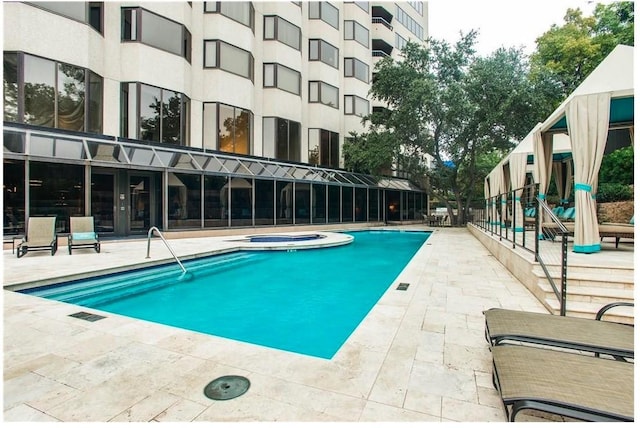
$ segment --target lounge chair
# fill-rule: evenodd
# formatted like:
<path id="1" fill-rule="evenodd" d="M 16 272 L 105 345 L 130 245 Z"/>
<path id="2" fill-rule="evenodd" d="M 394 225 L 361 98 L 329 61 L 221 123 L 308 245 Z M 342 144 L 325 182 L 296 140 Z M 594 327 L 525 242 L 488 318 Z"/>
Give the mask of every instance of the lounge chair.
<path id="1" fill-rule="evenodd" d="M 492 347 L 494 385 L 500 394 L 508 421 L 514 422 L 518 413 L 525 409 L 530 409 L 559 415 L 585 421 L 595 421 L 606 422 L 634 420 L 634 364 L 603 358 L 595 358 L 587 355 L 540 348 L 510 345 Z"/>
<path id="2" fill-rule="evenodd" d="M 493 346 L 498 346 L 504 343 L 514 343 L 544 345 L 559 348 L 569 349 L 613 356 L 618 359 L 634 359 L 634 326 L 602 320 L 607 311 L 613 308 L 621 306 L 634 306 L 631 302 L 617 302 L 605 306 L 598 312 L 595 319 L 591 319 L 495 308 L 484 311 L 486 327 L 485 336 L 488 342 Z"/>
<path id="3" fill-rule="evenodd" d="M 611 237 L 615 238 L 615 246 L 617 249 L 621 238 L 634 239 L 634 217 L 633 215 L 628 223 L 610 223 L 606 222 L 598 225 L 599 230 L 599 234 L 602 239 L 606 237 Z"/>
<path id="4" fill-rule="evenodd" d="M 40 251 L 45 250 L 50 251 L 52 256 L 57 252 L 57 238 L 55 230 L 56 217 L 30 217 L 28 221 L 27 233 L 18 245 L 16 253 L 19 259 L 30 251 Z"/>
<path id="5" fill-rule="evenodd" d="M 90 216 L 85 217 L 70 217 L 70 234 L 68 240 L 68 249 L 70 256 L 72 253 L 72 248 L 93 248 L 98 254 L 100 251 L 100 243 L 98 235 L 94 230 L 94 218 Z"/>

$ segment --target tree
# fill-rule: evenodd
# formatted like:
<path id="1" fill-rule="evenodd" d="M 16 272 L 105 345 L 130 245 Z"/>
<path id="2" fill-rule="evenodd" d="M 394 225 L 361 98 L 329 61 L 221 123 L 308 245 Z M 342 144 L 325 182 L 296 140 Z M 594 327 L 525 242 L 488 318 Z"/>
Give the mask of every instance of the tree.
<path id="1" fill-rule="evenodd" d="M 365 118 L 369 121 L 369 132 L 361 135 L 345 149 L 345 167 L 375 174 L 375 168 L 382 169 L 392 162 L 417 183 L 428 182 L 427 191 L 446 205 L 451 216 L 455 207 L 466 213 L 488 171 L 486 165 L 477 163 L 479 158 L 496 151 L 503 155 L 513 147 L 513 142 L 522 139 L 535 123 L 544 117 L 538 108 L 545 103 L 535 99 L 539 90 L 528 77 L 528 65 L 521 50 L 500 49 L 486 58 L 477 57 L 474 48 L 476 34 L 473 30 L 451 45 L 444 41 L 430 39 L 427 48 L 411 42 L 402 51 L 403 61 L 385 58 L 376 65 L 376 71 L 371 90 L 372 97 L 386 104 L 388 110 Z M 377 165 L 373 160 L 376 153 L 385 153 Z M 432 161 L 428 169 L 425 161 L 427 154 Z M 465 218 L 459 215 L 457 224 L 464 224 Z"/>
<path id="2" fill-rule="evenodd" d="M 579 9 L 568 9 L 564 18 L 565 24 L 561 26 L 554 25 L 546 32 L 536 40 L 537 48 L 531 58 L 533 79 L 539 76 L 552 76 L 560 86 L 561 90 L 557 95 L 554 104 L 556 106 L 573 91 L 596 66 L 619 44 L 634 45 L 634 2 L 616 2 L 606 5 L 600 4 L 596 5 L 593 16 L 584 17 Z"/>

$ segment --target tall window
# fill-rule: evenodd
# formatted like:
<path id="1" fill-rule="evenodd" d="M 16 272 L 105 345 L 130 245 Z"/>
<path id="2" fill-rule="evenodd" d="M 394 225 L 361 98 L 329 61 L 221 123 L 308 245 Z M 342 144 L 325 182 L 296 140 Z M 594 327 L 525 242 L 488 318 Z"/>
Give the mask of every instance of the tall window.
<path id="1" fill-rule="evenodd" d="M 301 124 L 290 120 L 272 117 L 267 117 L 263 119 L 263 142 L 264 140 L 263 154 L 265 157 L 274 158 L 281 160 L 300 161 L 301 131 Z"/>
<path id="2" fill-rule="evenodd" d="M 218 1 L 216 2 L 204 2 L 204 8 L 205 12 L 214 13 L 218 13 L 236 21 L 254 30 L 254 14 L 255 16 L 254 8 L 251 2 L 237 1 Z"/>
<path id="3" fill-rule="evenodd" d="M 277 40 L 299 51 L 301 48 L 301 32 L 300 28 L 277 16 L 264 16 L 264 40 Z"/>
<path id="4" fill-rule="evenodd" d="M 183 145 L 187 145 L 189 137 L 189 113 L 190 99 L 181 93 L 137 82 L 121 83 L 121 137 Z"/>
<path id="5" fill-rule="evenodd" d="M 354 4 L 359 7 L 366 12 L 369 13 L 369 2 L 367 1 L 346 1 L 343 3 L 350 4 L 348 3 Z"/>
<path id="6" fill-rule="evenodd" d="M 122 41 L 131 41 L 140 42 L 159 49 L 184 57 L 187 61 L 191 62 L 191 34 L 183 25 L 141 8 L 122 8 L 122 20 L 121 37 Z"/>
<path id="7" fill-rule="evenodd" d="M 411 32 L 420 40 L 423 40 L 423 27 L 406 13 L 403 9 L 396 5 L 396 19 Z"/>
<path id="8" fill-rule="evenodd" d="M 321 103 L 330 106 L 334 108 L 339 108 L 339 92 L 338 88 L 321 81 L 309 81 L 309 103 Z"/>
<path id="9" fill-rule="evenodd" d="M 240 154 L 251 154 L 253 127 L 253 115 L 250 111 L 235 107 L 219 103 L 204 103 L 203 126 L 204 149 L 211 149 Z"/>
<path id="10" fill-rule="evenodd" d="M 103 2 L 90 2 L 68 1 L 43 1 L 38 2 L 28 2 L 30 4 L 71 19 L 88 24 L 102 35 L 103 33 Z"/>
<path id="11" fill-rule="evenodd" d="M 407 40 L 403 37 L 397 33 L 395 35 L 395 47 L 399 50 L 403 50 L 407 43 Z"/>
<path id="12" fill-rule="evenodd" d="M 3 77 L 4 95 L 4 120 L 55 128 L 98 133 L 102 132 L 102 103 L 103 82 L 102 77 L 84 68 L 18 52 L 5 52 Z"/>
<path id="13" fill-rule="evenodd" d="M 271 63 L 265 63 L 263 67 L 264 87 L 267 88 L 278 88 L 297 95 L 300 95 L 301 91 L 301 74 L 294 70 L 279 64 Z"/>
<path id="14" fill-rule="evenodd" d="M 216 68 L 245 77 L 253 81 L 253 77 L 254 59 L 250 52 L 244 50 L 219 40 L 205 40 L 204 45 L 205 58 L 204 65 L 205 68 Z"/>
<path id="15" fill-rule="evenodd" d="M 345 95 L 345 105 L 344 107 L 345 115 L 354 115 L 362 117 L 369 114 L 369 101 L 363 98 L 353 95 Z"/>
<path id="16" fill-rule="evenodd" d="M 339 168 L 340 161 L 339 156 L 339 134 L 337 133 L 322 129 L 309 129 L 309 164 L 326 166 L 330 167 Z"/>
<path id="17" fill-rule="evenodd" d="M 345 58 L 344 61 L 344 73 L 345 77 L 353 77 L 367 83 L 369 82 L 369 66 L 365 63 L 356 58 Z"/>
<path id="18" fill-rule="evenodd" d="M 317 39 L 309 39 L 309 61 L 321 61 L 335 68 L 338 68 L 338 55 L 339 51 L 337 48 L 323 40 Z"/>
<path id="19" fill-rule="evenodd" d="M 345 20 L 344 37 L 345 40 L 354 40 L 368 48 L 369 46 L 369 33 L 368 29 L 363 26 L 355 21 L 350 20 L 346 21 Z"/>
<path id="20" fill-rule="evenodd" d="M 327 2 L 309 2 L 309 19 L 319 19 L 327 23 L 337 29 L 339 28 L 339 10 L 334 6 Z"/>

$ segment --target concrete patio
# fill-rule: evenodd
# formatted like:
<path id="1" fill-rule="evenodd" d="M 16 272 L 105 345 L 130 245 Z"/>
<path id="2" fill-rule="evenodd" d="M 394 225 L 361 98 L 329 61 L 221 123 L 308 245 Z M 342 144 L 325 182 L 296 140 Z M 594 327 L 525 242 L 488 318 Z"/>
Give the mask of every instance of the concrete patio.
<path id="1" fill-rule="evenodd" d="M 545 312 L 543 305 L 465 228 L 437 228 L 331 361 L 243 343 L 30 296 L 6 290 L 13 284 L 40 280 L 59 275 L 78 275 L 171 258 L 159 240 L 152 241 L 151 260 L 145 259 L 147 240 L 104 241 L 100 255 L 90 250 L 76 250 L 71 257 L 63 246 L 53 258 L 45 252 L 29 254 L 19 259 L 4 249 L 4 421 L 96 422 L 119 421 L 209 421 L 226 422 L 253 421 L 432 422 L 461 421 L 482 422 L 505 421 L 502 404 L 492 384 L 491 355 L 484 337 L 484 309 L 495 307 Z M 252 382 L 246 394 L 228 401 L 213 401 L 203 394 L 204 386 L 221 375 L 242 375 Z M 210 253 L 227 248 L 230 244 L 219 237 L 172 239 L 170 243 L 179 256 Z M 82 310 L 107 316 L 93 323 L 68 316 Z M 411 284 L 406 291 L 395 290 L 399 281 Z M 417 225 L 404 227 L 416 230 L 427 226 Z"/>

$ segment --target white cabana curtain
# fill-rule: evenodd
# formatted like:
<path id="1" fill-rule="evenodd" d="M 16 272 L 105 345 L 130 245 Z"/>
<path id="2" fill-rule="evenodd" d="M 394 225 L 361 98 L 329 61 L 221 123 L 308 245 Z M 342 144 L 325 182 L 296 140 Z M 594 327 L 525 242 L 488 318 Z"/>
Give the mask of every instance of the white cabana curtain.
<path id="1" fill-rule="evenodd" d="M 561 204 L 568 204 L 571 192 L 571 184 L 573 180 L 572 164 L 570 160 L 566 161 L 560 162 L 553 162 L 553 173 Z"/>
<path id="2" fill-rule="evenodd" d="M 485 177 L 484 183 L 484 187 L 485 209 L 485 219 L 491 221 L 490 202 L 490 196 L 491 198 L 490 192 L 489 177 Z M 486 226 L 490 224 L 486 224 L 485 226 Z"/>
<path id="3" fill-rule="evenodd" d="M 600 239 L 598 227 L 595 196 L 597 191 L 597 185 L 598 175 L 605 149 L 609 127 L 610 97 L 609 93 L 595 94 L 575 97 L 568 105 L 566 114 L 568 131 L 571 140 L 575 171 L 575 197 L 576 219 L 573 251 L 580 253 L 592 253 L 600 251 Z"/>
<path id="4" fill-rule="evenodd" d="M 502 173 L 501 166 L 498 167 L 494 168 L 489 177 L 490 179 L 490 184 L 491 208 L 491 216 L 490 225 L 499 225 L 498 216 L 497 197 L 500 192 L 499 177 Z"/>
<path id="5" fill-rule="evenodd" d="M 539 184 L 538 194 L 537 196 L 542 200 L 546 200 L 546 195 L 550 180 L 551 174 L 553 150 L 553 139 L 551 134 L 546 134 L 544 139 L 539 129 L 534 132 L 533 137 L 534 165 L 534 181 Z M 541 239 L 543 236 L 541 227 L 546 218 L 542 217 L 540 219 L 540 229 L 538 232 Z M 545 212 L 539 209 L 539 215 Z"/>
<path id="6" fill-rule="evenodd" d="M 504 163 L 500 171 L 500 192 L 501 196 L 500 199 L 501 221 L 501 226 L 506 228 L 506 223 L 508 216 L 507 198 L 509 176 L 509 172 L 508 163 Z"/>
<path id="7" fill-rule="evenodd" d="M 509 165 L 511 188 L 514 192 L 515 204 L 515 209 L 513 216 L 512 228 L 517 232 L 524 232 L 524 219 L 521 201 L 521 198 L 526 179 L 527 153 L 513 153 L 509 159 Z"/>

